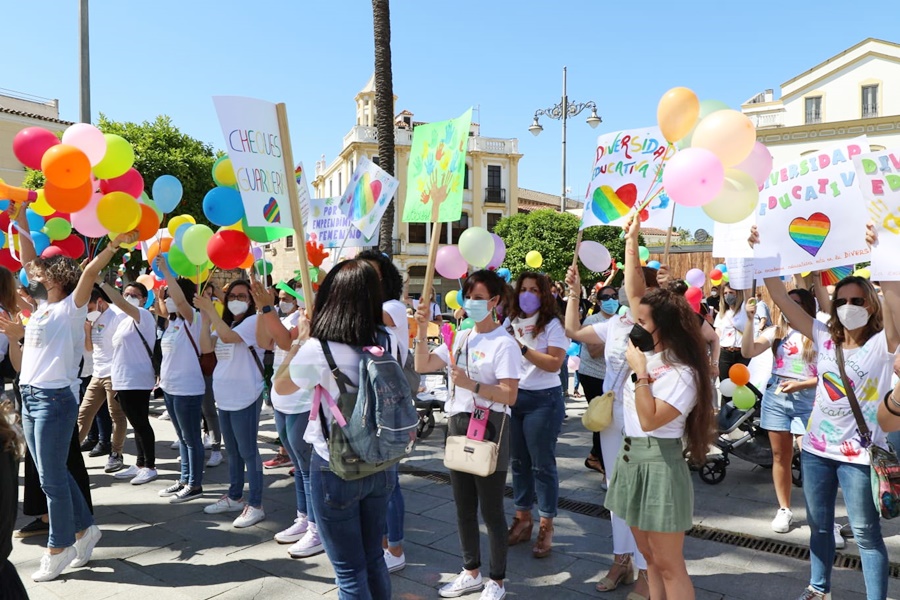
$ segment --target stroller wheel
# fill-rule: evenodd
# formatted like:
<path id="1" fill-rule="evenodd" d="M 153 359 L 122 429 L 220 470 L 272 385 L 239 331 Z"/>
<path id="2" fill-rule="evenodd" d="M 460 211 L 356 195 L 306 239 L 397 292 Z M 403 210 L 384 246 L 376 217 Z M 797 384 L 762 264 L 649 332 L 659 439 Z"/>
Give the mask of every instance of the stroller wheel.
<path id="1" fill-rule="evenodd" d="M 699 470 L 699 476 L 701 480 L 708 484 L 713 485 L 720 483 L 725 478 L 726 472 L 726 468 L 723 462 L 719 460 L 709 460 L 701 466 Z"/>
<path id="2" fill-rule="evenodd" d="M 799 451 L 794 454 L 791 465 L 792 483 L 793 481 L 794 486 L 802 488 L 802 481 L 801 458 L 801 454 Z"/>
<path id="3" fill-rule="evenodd" d="M 429 409 L 430 410 L 422 410 L 418 411 L 419 415 L 419 422 L 417 426 L 417 438 L 421 440 L 427 438 L 435 428 L 435 419 L 433 414 L 433 410 Z"/>

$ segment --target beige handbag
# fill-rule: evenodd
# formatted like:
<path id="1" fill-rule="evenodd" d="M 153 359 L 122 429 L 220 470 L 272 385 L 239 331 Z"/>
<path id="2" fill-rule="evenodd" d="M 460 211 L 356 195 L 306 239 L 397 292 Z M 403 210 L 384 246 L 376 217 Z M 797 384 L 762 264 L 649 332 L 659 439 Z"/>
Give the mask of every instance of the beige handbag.
<path id="1" fill-rule="evenodd" d="M 446 438 L 444 461 L 444 466 L 452 470 L 471 474 L 482 477 L 486 477 L 493 474 L 496 470 L 499 452 L 499 444 L 495 442 L 469 439 L 466 435 L 453 435 Z M 504 412 L 502 419 L 498 441 L 502 440 L 504 427 L 508 417 Z"/>
<path id="2" fill-rule="evenodd" d="M 608 427 L 612 421 L 615 396 L 613 391 L 608 391 L 600 396 L 596 396 L 591 400 L 587 409 L 582 416 L 582 424 L 588 430 L 594 432 L 598 432 L 602 431 Z"/>

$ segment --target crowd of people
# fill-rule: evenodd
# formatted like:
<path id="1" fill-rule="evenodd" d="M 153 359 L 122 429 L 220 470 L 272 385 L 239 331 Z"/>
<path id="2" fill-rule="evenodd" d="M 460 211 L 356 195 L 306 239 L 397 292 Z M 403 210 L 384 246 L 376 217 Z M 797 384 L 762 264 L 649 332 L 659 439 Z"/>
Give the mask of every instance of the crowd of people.
<path id="1" fill-rule="evenodd" d="M 783 533 L 791 529 L 791 463 L 800 449 L 811 556 L 811 581 L 798 600 L 829 598 L 831 569 L 840 534 L 833 523 L 837 490 L 841 487 L 860 554 L 868 599 L 887 598 L 888 558 L 871 494 L 866 447 L 846 397 L 835 390 L 854 388 L 873 442 L 884 447 L 889 431 L 900 430 L 900 407 L 893 372 L 900 331 L 900 282 L 882 282 L 878 290 L 866 279 L 849 276 L 830 290 L 812 278 L 797 278 L 789 290 L 779 277 L 764 280 L 776 312 L 761 300 L 726 284 L 696 305 L 685 298 L 686 285 L 663 265 L 658 271 L 642 266 L 638 251 L 639 219 L 625 229 L 624 279 L 619 289 L 606 280 L 587 293 L 575 268 L 559 283 L 538 272 L 523 271 L 511 286 L 492 270 L 474 271 L 462 285 L 462 313 L 475 325 L 457 332 L 451 345 L 429 341 L 429 324 L 443 319 L 435 302 L 421 303 L 408 320 L 402 274 L 388 257 L 374 250 L 336 264 L 320 282 L 310 312 L 291 286 L 267 287 L 258 279 L 231 281 L 222 291 L 174 276 L 163 259 L 153 265 L 166 279 L 152 307 L 145 286 L 130 282 L 120 291 L 102 276 L 120 246 L 133 242 L 133 235 L 121 234 L 84 265 L 62 256 L 39 258 L 25 235 L 21 236 L 27 286 L 0 267 L 0 347 L 16 381 L 18 417 L 9 405 L 0 406 L 0 588 L 6 599 L 27 597 L 8 556 L 16 512 L 18 460 L 25 458 L 24 513 L 36 518 L 16 534 L 49 536 L 34 581 L 48 581 L 88 564 L 103 533 L 95 522 L 83 452 L 108 457 L 105 471 L 136 486 L 157 480 L 154 432 L 149 417 L 154 390 L 160 391 L 177 437 L 181 473 L 156 492 L 173 504 L 202 499 L 204 470 L 220 465 L 227 450 L 229 489 L 203 511 L 208 514 L 234 513 L 233 528 L 251 527 L 265 518 L 263 472 L 258 440 L 261 409 L 270 402 L 283 451 L 277 464 L 292 463 L 297 516 L 273 537 L 296 559 L 325 552 L 333 567 L 341 599 L 391 598 L 390 574 L 405 568 L 403 495 L 397 463 L 349 479 L 334 468 L 332 437 L 340 420 L 331 401 L 360 385 L 360 359 L 375 346 L 421 374 L 447 371 L 450 392 L 444 407 L 448 435 L 493 443 L 496 462 L 484 471 L 449 467 L 463 570 L 436 592 L 447 599 L 480 592 L 481 600 L 503 599 L 509 546 L 529 543 L 534 560 L 551 556 L 560 487 L 556 455 L 568 389 L 567 356 L 578 355 L 575 394 L 581 386 L 588 401 L 612 394 L 612 424 L 585 440 L 585 467 L 602 475 L 596 486 L 611 514 L 613 563 L 595 586 L 600 594 L 633 585 L 629 600 L 695 598 L 684 555 L 684 533 L 692 527 L 694 497 L 688 462 L 704 463 L 716 436 L 715 412 L 730 399 L 717 393 L 716 380 L 727 380 L 730 368 L 772 350 L 772 375 L 762 395 L 760 426 L 768 432 L 773 454 L 773 531 Z M 482 574 L 479 511 L 488 535 L 488 573 Z M 515 513 L 507 522 L 503 497 L 511 478 Z M 124 456 L 127 428 L 133 431 L 136 456 Z M 846 360 L 849 382 L 833 385 Z"/>

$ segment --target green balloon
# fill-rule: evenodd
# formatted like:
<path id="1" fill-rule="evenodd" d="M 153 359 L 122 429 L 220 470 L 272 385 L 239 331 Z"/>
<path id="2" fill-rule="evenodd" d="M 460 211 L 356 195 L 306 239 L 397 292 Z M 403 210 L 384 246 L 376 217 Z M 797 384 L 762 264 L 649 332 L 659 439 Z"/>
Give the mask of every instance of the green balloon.
<path id="1" fill-rule="evenodd" d="M 174 272 L 183 277 L 197 276 L 197 268 L 184 253 L 173 244 L 169 250 L 168 256 L 169 264 Z"/>
<path id="2" fill-rule="evenodd" d="M 196 224 L 190 226 L 184 234 L 181 244 L 184 254 L 190 261 L 195 266 L 205 265 L 208 260 L 207 245 L 213 235 L 213 231 L 207 226 L 202 224 Z"/>
<path id="3" fill-rule="evenodd" d="M 732 397 L 732 401 L 735 407 L 741 410 L 748 410 L 754 407 L 757 399 L 753 391 L 746 386 L 738 386 L 735 390 Z"/>
<path id="4" fill-rule="evenodd" d="M 63 240 L 69 236 L 73 230 L 70 222 L 60 217 L 55 217 L 47 221 L 43 228 L 44 233 L 46 234 L 51 241 Z"/>
<path id="5" fill-rule="evenodd" d="M 262 274 L 271 275 L 273 267 L 273 264 L 269 261 L 265 261 L 261 259 L 256 261 L 255 267 L 257 274 L 262 275 Z"/>
<path id="6" fill-rule="evenodd" d="M 649 260 L 650 254 L 649 250 L 645 247 L 640 245 L 639 250 L 639 257 L 641 261 L 645 261 Z"/>
<path id="7" fill-rule="evenodd" d="M 458 330 L 461 331 L 473 328 L 475 324 L 473 319 L 468 317 L 461 322 Z"/>
<path id="8" fill-rule="evenodd" d="M 245 215 L 242 219 L 242 227 L 244 232 L 250 240 L 260 243 L 266 243 L 278 240 L 289 235 L 294 235 L 294 230 L 290 228 L 276 226 L 268 227 L 253 227 L 249 226 Z"/>

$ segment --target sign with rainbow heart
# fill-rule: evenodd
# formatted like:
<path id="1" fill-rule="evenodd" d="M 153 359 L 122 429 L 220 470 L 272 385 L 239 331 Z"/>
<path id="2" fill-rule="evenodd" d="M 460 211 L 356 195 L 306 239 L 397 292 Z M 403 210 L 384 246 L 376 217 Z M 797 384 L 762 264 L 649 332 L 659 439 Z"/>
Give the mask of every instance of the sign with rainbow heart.
<path id="1" fill-rule="evenodd" d="M 604 225 L 624 225 L 632 210 L 647 200 L 652 199 L 641 215 L 643 226 L 669 229 L 674 205 L 662 189 L 662 166 L 675 152 L 674 146 L 669 146 L 658 127 L 645 127 L 605 134 L 598 137 L 591 179 L 586 194 L 581 227 Z"/>
<path id="2" fill-rule="evenodd" d="M 302 162 L 299 162 L 295 169 L 294 176 L 296 181 L 301 215 L 301 221 L 306 232 L 309 228 L 308 220 L 309 214 L 310 197 L 308 181 L 306 175 Z"/>
<path id="3" fill-rule="evenodd" d="M 291 141 L 281 139 L 275 103 L 252 98 L 233 96 L 214 96 L 213 101 L 226 143 L 227 152 L 233 166 L 248 225 L 256 227 L 292 227 L 291 208 L 287 186 L 295 184 L 293 174 L 285 173 L 283 147 Z"/>
<path id="4" fill-rule="evenodd" d="M 900 263 L 896 260 L 900 252 L 900 149 L 894 149 L 862 154 L 853 158 L 856 172 L 868 215 L 874 222 L 878 237 L 878 244 L 872 248 L 870 270 L 873 281 L 900 281 Z"/>
<path id="5" fill-rule="evenodd" d="M 754 250 L 755 278 L 791 275 L 808 271 L 820 271 L 869 260 L 869 250 L 865 241 L 865 227 L 868 219 L 853 160 L 869 148 L 865 135 L 815 151 L 773 170 L 760 193 L 760 204 L 755 218 L 761 240 Z"/>
<path id="6" fill-rule="evenodd" d="M 359 230 L 367 238 L 371 238 L 379 226 L 382 215 L 396 192 L 400 182 L 367 158 L 362 157 L 340 201 L 341 210 L 349 217 L 355 228 Z"/>
<path id="7" fill-rule="evenodd" d="M 338 248 L 343 247 L 352 248 L 378 246 L 379 230 L 376 226 L 371 238 L 367 238 L 353 225 L 349 216 L 341 210 L 341 198 L 335 197 L 329 198 L 311 198 L 310 203 L 307 235 L 316 234 L 318 242 L 326 248 Z"/>

